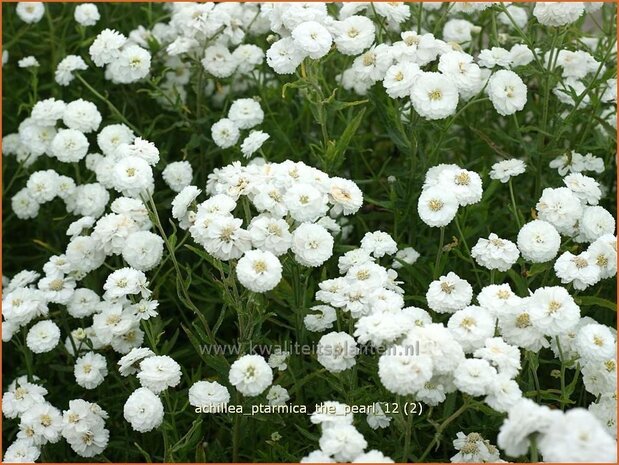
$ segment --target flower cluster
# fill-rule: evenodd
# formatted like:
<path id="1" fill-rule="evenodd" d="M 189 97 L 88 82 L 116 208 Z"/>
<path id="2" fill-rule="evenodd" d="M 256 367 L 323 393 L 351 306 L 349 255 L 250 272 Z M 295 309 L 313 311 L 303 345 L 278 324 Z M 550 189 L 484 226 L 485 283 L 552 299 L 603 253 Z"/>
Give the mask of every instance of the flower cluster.
<path id="1" fill-rule="evenodd" d="M 225 261 L 237 260 L 236 273 L 240 283 L 253 292 L 266 292 L 276 287 L 282 278 L 282 264 L 279 258 L 291 252 L 297 264 L 308 267 L 319 267 L 333 255 L 334 235 L 341 231 L 341 227 L 334 218 L 340 215 L 351 215 L 361 207 L 363 197 L 360 190 L 354 182 L 338 177 L 331 178 L 326 173 L 300 162 L 266 163 L 258 161 L 243 167 L 238 161 L 215 171 L 209 176 L 206 188 L 209 198 L 199 204 L 196 200 L 201 193 L 199 188 L 191 185 L 184 188 L 174 199 L 172 214 L 182 229 L 188 229 L 194 240 L 216 259 Z M 241 219 L 233 215 L 238 203 L 244 209 L 246 228 Z M 251 206 L 259 213 L 251 217 Z"/>
<path id="2" fill-rule="evenodd" d="M 321 436 L 319 440 L 320 449 L 314 451 L 301 459 L 300 463 L 329 463 L 340 462 L 363 463 L 395 463 L 392 459 L 375 449 L 365 452 L 368 444 L 364 437 L 353 425 L 353 414 L 348 412 L 348 406 L 337 401 L 326 401 L 319 405 L 310 418 L 311 423 L 321 425 Z"/>
<path id="3" fill-rule="evenodd" d="M 7 202 L 3 217 L 2 338 L 6 354 L 2 403 L 6 462 L 63 461 L 234 462 L 299 460 L 303 463 L 455 462 L 616 462 L 617 429 L 616 234 L 616 4 L 599 2 L 447 2 L 121 3 L 54 4 L 21 2 L 3 9 L 3 193 Z"/>

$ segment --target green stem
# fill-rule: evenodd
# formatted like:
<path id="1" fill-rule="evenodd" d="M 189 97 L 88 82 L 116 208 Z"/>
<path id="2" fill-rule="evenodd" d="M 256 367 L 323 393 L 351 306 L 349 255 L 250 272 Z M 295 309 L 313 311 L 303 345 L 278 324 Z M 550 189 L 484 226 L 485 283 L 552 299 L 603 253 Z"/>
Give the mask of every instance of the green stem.
<path id="1" fill-rule="evenodd" d="M 510 194 L 513 209 L 517 225 L 518 225 L 518 229 L 521 229 L 522 225 L 519 212 L 518 209 L 515 199 L 514 191 L 513 190 L 512 180 L 511 177 L 508 181 L 508 183 Z"/>
<path id="2" fill-rule="evenodd" d="M 438 248 L 435 262 L 434 271 L 434 279 L 438 278 L 438 271 L 444 245 L 445 229 L 445 227 L 441 227 L 440 230 L 440 237 L 439 248 Z"/>
<path id="3" fill-rule="evenodd" d="M 537 437 L 533 434 L 530 439 L 530 448 L 531 462 L 534 463 L 540 462 L 539 461 L 537 446 Z"/>
<path id="4" fill-rule="evenodd" d="M 466 411 L 469 407 L 469 401 L 466 397 L 462 406 L 450 416 L 440 424 L 432 441 L 427 447 L 418 461 L 419 463 L 424 462 L 424 460 L 432 450 L 432 449 L 440 440 L 442 433 L 446 428 L 452 422 Z"/>
<path id="5" fill-rule="evenodd" d="M 467 253 L 469 257 L 471 263 L 473 267 L 475 276 L 480 289 L 483 287 L 480 280 L 479 276 L 477 272 L 478 271 L 476 265 L 475 261 L 472 257 L 469 246 L 468 245 L 459 222 L 458 215 L 456 215 L 455 220 L 456 225 L 460 238 L 460 239 L 465 247 Z"/>
<path id="6" fill-rule="evenodd" d="M 402 462 L 407 463 L 409 462 L 409 458 L 411 438 L 413 418 L 414 414 L 409 414 L 406 422 L 406 426 L 404 444 Z"/>
<path id="7" fill-rule="evenodd" d="M 139 132 L 136 127 L 131 124 L 117 108 L 105 97 L 97 91 L 79 74 L 75 72 L 74 76 L 99 99 L 106 103 L 111 112 L 120 120 L 126 125 L 136 133 L 140 133 Z"/>

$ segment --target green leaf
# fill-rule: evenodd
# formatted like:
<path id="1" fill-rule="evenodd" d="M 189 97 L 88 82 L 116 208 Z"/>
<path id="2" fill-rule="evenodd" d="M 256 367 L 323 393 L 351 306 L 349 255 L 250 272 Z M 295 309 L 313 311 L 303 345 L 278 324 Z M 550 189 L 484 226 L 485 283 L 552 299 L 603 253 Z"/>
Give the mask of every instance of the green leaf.
<path id="1" fill-rule="evenodd" d="M 616 303 L 610 301 L 603 298 L 591 296 L 579 296 L 574 299 L 577 304 L 581 306 L 590 307 L 595 306 L 605 308 L 615 312 L 617 311 Z"/>

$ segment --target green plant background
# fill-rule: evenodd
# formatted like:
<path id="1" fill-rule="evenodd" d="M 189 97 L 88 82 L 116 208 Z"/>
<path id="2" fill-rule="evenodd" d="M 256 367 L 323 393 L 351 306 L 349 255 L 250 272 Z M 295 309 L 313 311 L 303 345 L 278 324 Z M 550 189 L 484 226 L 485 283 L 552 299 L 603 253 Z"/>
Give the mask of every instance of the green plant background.
<path id="1" fill-rule="evenodd" d="M 607 189 L 602 205 L 616 215 L 616 132 L 600 119 L 602 91 L 595 82 L 591 87 L 591 105 L 576 111 L 558 102 L 551 91 L 560 78 L 560 70 L 545 70 L 535 62 L 517 70 L 529 88 L 526 108 L 512 117 L 499 117 L 486 97 L 476 97 L 453 117 L 437 122 L 424 121 L 412 112 L 402 121 L 402 101 L 389 100 L 379 82 L 363 98 L 336 87 L 336 76 L 354 60 L 333 52 L 319 62 L 305 62 L 303 74 L 276 77 L 277 86 L 253 85 L 246 92 L 230 94 L 218 108 L 202 89 L 209 78 L 196 61 L 186 103 L 165 111 L 155 101 L 165 68 L 155 57 L 151 79 L 131 85 L 113 85 L 103 79 L 103 70 L 92 66 L 80 76 L 100 94 L 95 96 L 79 79 L 64 89 L 54 83 L 53 70 L 66 54 L 79 54 L 90 64 L 87 48 L 99 31 L 108 26 L 127 34 L 136 27 L 170 19 L 162 4 L 98 3 L 101 19 L 95 27 L 80 28 L 73 19 L 74 4 L 47 4 L 44 20 L 30 26 L 17 19 L 14 4 L 3 4 L 3 42 L 11 61 L 3 67 L 2 135 L 14 132 L 38 99 L 54 97 L 69 101 L 82 97 L 97 104 L 107 124 L 121 122 L 112 105 L 138 129 L 138 135 L 154 142 L 161 152 L 154 202 L 179 269 L 167 251 L 161 266 L 149 275 L 154 297 L 160 301 L 160 318 L 148 321 L 146 345 L 171 356 L 183 366 L 183 382 L 162 397 L 167 412 L 161 429 L 145 434 L 134 432 L 122 417 L 122 404 L 139 383 L 133 378 L 120 378 L 114 364 L 120 356 L 106 349 L 110 373 L 103 384 L 91 392 L 78 387 L 73 376 L 73 358 L 62 348 L 34 357 L 22 350 L 25 330 L 3 345 L 3 391 L 12 379 L 26 373 L 26 358 L 49 391 L 48 401 L 65 410 L 70 399 L 81 398 L 99 403 L 109 413 L 110 445 L 96 460 L 133 462 L 152 461 L 296 461 L 318 447 L 319 429 L 304 415 L 261 415 L 250 417 L 227 415 L 196 415 L 188 405 L 187 388 L 198 379 L 214 379 L 228 386 L 227 370 L 234 357 L 202 356 L 196 347 L 210 340 L 203 321 L 207 321 L 218 343 L 282 344 L 285 340 L 316 344 L 321 335 L 303 330 L 302 319 L 312 304 L 318 281 L 337 275 L 337 255 L 356 246 L 365 232 L 380 229 L 391 233 L 400 246 L 412 246 L 422 254 L 418 262 L 399 271 L 408 305 L 425 307 L 425 292 L 431 280 L 452 270 L 473 284 L 476 293 L 486 284 L 508 282 L 522 297 L 538 287 L 559 284 L 550 263 L 531 266 L 520 261 L 507 273 L 495 273 L 473 266 L 467 249 L 492 232 L 515 242 L 518 221 L 527 222 L 543 188 L 562 186 L 561 178 L 547 163 L 570 149 L 603 157 L 607 170 L 596 178 Z M 239 149 L 220 150 L 210 139 L 210 126 L 224 115 L 232 99 L 241 97 L 258 97 L 266 115 L 261 128 L 272 136 L 263 149 L 268 161 L 299 160 L 358 183 L 365 195 L 364 208 L 350 220 L 355 229 L 346 241 L 336 241 L 336 255 L 321 270 L 303 270 L 287 259 L 283 284 L 266 296 L 251 295 L 235 285 L 229 267 L 210 258 L 169 221 L 172 192 L 162 183 L 160 172 L 168 162 L 186 159 L 194 166 L 194 184 L 203 187 L 209 172 L 241 157 Z M 493 443 L 504 416 L 457 392 L 436 408 L 426 408 L 421 416 L 396 415 L 388 429 L 371 431 L 362 415 L 356 415 L 355 424 L 368 440 L 368 449 L 378 449 L 397 461 L 448 461 L 454 452 L 451 442 L 458 431 L 478 432 Z M 78 183 L 94 182 L 94 175 L 81 162 L 73 167 L 42 156 L 31 168 L 20 167 L 13 157 L 3 157 L 3 273 L 8 277 L 23 269 L 39 270 L 50 255 L 62 253 L 67 244 L 66 227 L 77 218 L 67 214 L 60 199 L 43 206 L 36 220 L 20 221 L 11 212 L 10 197 L 23 187 L 30 172 L 51 168 L 75 178 Z M 329 399 L 355 404 L 407 401 L 384 390 L 377 376 L 377 356 L 358 357 L 357 367 L 338 375 L 326 373 L 312 355 L 290 358 L 288 370 L 276 374 L 276 382 L 289 389 L 292 403 L 312 405 Z M 440 230 L 424 225 L 417 216 L 416 205 L 426 169 L 439 163 L 455 163 L 480 173 L 484 182 L 483 202 L 461 209 L 457 221 L 445 228 L 445 240 L 441 248 Z M 548 349 L 536 354 L 525 354 L 519 382 L 525 395 L 556 408 L 585 406 L 595 399 L 583 390 L 577 371 L 555 360 Z M 524 36 L 512 29 L 505 46 L 525 42 L 546 51 L 577 46 L 583 31 L 583 20 L 563 28 L 545 28 L 531 21 Z M 615 281 L 608 279 L 582 293 L 572 291 L 584 314 L 615 327 Z M 593 33 L 602 39 L 595 57 L 606 64 L 599 82 L 616 76 L 616 58 L 609 53 L 616 34 L 615 4 L 606 4 L 593 25 Z M 492 163 L 513 156 L 527 161 L 527 173 L 514 179 L 515 212 L 507 185 L 488 179 Z M 431 14 L 412 4 L 411 28 L 423 27 L 440 35 L 446 8 Z M 81 461 L 64 441 L 43 447 L 43 461 Z M 498 45 L 496 8 L 475 18 L 489 45 Z M 109 270 L 122 266 L 121 258 L 113 257 L 82 282 L 99 293 Z M 51 315 L 64 332 L 90 323 L 70 318 L 62 306 L 50 305 Z M 42 64 L 36 73 L 17 68 L 16 60 L 33 54 Z M 3 440 L 7 446 L 16 436 L 17 422 L 3 421 Z M 253 400 L 240 398 L 231 387 L 232 402 L 264 403 L 264 395 Z M 336 327 L 346 332 L 352 324 L 340 313 Z M 379 42 L 398 37 L 379 26 Z M 579 245 L 566 240 L 561 250 L 580 251 Z M 468 52 L 475 53 L 484 43 L 481 38 Z M 436 321 L 446 322 L 446 315 L 434 315 Z M 264 36 L 255 41 L 266 49 Z M 89 135 L 93 152 L 97 142 Z M 271 439 L 276 430 L 282 438 Z"/>

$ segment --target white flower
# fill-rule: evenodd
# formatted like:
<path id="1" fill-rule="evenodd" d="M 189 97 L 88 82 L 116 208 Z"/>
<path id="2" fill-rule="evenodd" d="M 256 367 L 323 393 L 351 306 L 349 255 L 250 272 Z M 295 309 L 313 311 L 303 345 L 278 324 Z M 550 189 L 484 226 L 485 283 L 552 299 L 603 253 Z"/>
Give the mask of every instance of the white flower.
<path id="1" fill-rule="evenodd" d="M 534 54 L 529 47 L 523 44 L 514 44 L 509 52 L 510 63 L 510 67 L 512 68 L 520 66 L 524 66 L 532 62 L 535 58 Z M 520 7 L 515 9 L 523 11 Z"/>
<path id="2" fill-rule="evenodd" d="M 438 67 L 439 71 L 454 81 L 457 87 L 461 97 L 467 99 L 478 93 L 481 89 L 485 80 L 485 74 L 473 60 L 473 57 L 469 54 L 457 51 L 452 51 L 441 55 Z"/>
<path id="3" fill-rule="evenodd" d="M 19 18 L 26 23 L 31 24 L 39 22 L 42 18 L 45 13 L 45 8 L 43 2 L 17 2 L 16 12 Z"/>
<path id="4" fill-rule="evenodd" d="M 60 129 L 52 141 L 50 148 L 52 156 L 56 157 L 59 161 L 67 163 L 79 161 L 85 157 L 88 151 L 89 146 L 88 141 L 82 132 L 72 129 Z"/>
<path id="5" fill-rule="evenodd" d="M 493 409 L 499 412 L 506 412 L 516 404 L 523 396 L 522 392 L 517 382 L 505 375 L 499 373 L 487 396 L 485 397 L 484 402 Z"/>
<path id="6" fill-rule="evenodd" d="M 471 255 L 479 265 L 491 270 L 496 269 L 503 272 L 507 271 L 515 264 L 518 259 L 520 254 L 518 249 L 514 243 L 504 239 L 500 239 L 496 234 L 491 233 L 488 239 L 480 238 L 475 246 L 471 250 Z"/>
<path id="7" fill-rule="evenodd" d="M 253 397 L 258 395 L 265 391 L 268 386 L 270 386 L 273 380 L 273 374 L 271 369 L 265 360 L 260 355 L 244 355 L 233 363 L 230 369 L 229 376 L 230 383 L 242 394 L 249 397 Z"/>
<path id="8" fill-rule="evenodd" d="M 543 25 L 548 26 L 561 26 L 575 22 L 584 12 L 584 2 L 536 2 L 533 10 L 533 14 L 538 21 Z"/>
<path id="9" fill-rule="evenodd" d="M 280 371 L 283 371 L 287 369 L 287 362 L 286 364 L 287 359 L 290 355 L 290 352 L 286 351 L 282 351 L 280 348 L 276 348 L 270 355 L 268 361 L 269 366 L 274 369 L 276 368 Z"/>
<path id="10" fill-rule="evenodd" d="M 335 34 L 334 41 L 338 51 L 345 55 L 357 55 L 361 53 L 366 49 L 371 46 L 374 41 L 375 35 L 375 26 L 371 19 L 364 16 L 352 15 L 335 24 Z"/>
<path id="11" fill-rule="evenodd" d="M 11 198 L 11 207 L 16 216 L 21 219 L 26 219 L 35 218 L 38 214 L 40 207 L 39 202 L 31 196 L 30 192 L 27 188 L 23 188 Z"/>
<path id="12" fill-rule="evenodd" d="M 206 230 L 206 241 L 204 244 L 208 253 L 221 260 L 227 260 L 238 259 L 247 251 L 251 249 L 251 238 L 248 232 L 241 228 L 242 220 L 229 216 L 217 216 Z"/>
<path id="13" fill-rule="evenodd" d="M 480 359 L 471 359 L 469 358 L 460 363 L 454 371 L 454 383 L 459 390 L 470 395 L 475 396 L 485 395 L 491 393 L 491 388 L 496 381 L 498 376 L 496 369 L 489 364 L 486 360 Z"/>
<path id="14" fill-rule="evenodd" d="M 170 357 L 165 356 L 151 356 L 142 360 L 139 365 L 139 371 L 137 375 L 141 385 L 156 394 L 160 393 L 169 387 L 175 387 L 180 383 L 181 373 L 181 368 L 179 364 Z"/>
<path id="15" fill-rule="evenodd" d="M 553 225 L 545 221 L 539 220 L 534 220 L 524 225 L 518 233 L 517 244 L 523 258 L 534 263 L 542 263 L 553 259 L 557 254 L 561 243 L 561 239 L 559 234 Z"/>
<path id="16" fill-rule="evenodd" d="M 509 27 L 513 27 L 514 24 L 521 29 L 525 29 L 528 21 L 527 9 L 511 4 L 506 7 L 509 17 L 506 13 L 502 12 L 497 16 L 499 22 Z"/>
<path id="17" fill-rule="evenodd" d="M 80 25 L 85 26 L 93 26 L 97 23 L 100 18 L 100 14 L 96 5 L 92 3 L 85 3 L 76 6 L 74 14 L 74 18 Z"/>
<path id="18" fill-rule="evenodd" d="M 103 297 L 107 300 L 130 295 L 141 294 L 147 298 L 150 293 L 147 288 L 148 282 L 143 272 L 132 268 L 122 268 L 111 273 L 107 278 L 102 288 L 106 291 Z"/>
<path id="19" fill-rule="evenodd" d="M 616 237 L 610 234 L 601 237 L 591 244 L 587 250 L 588 253 L 600 271 L 600 278 L 605 279 L 616 275 L 617 269 L 617 255 L 616 246 L 617 242 Z"/>
<path id="20" fill-rule="evenodd" d="M 306 223 L 302 223 L 293 233 L 291 250 L 294 254 L 295 260 L 303 266 L 316 267 L 321 265 L 330 258 L 333 252 L 334 239 L 324 227 L 316 224 Z"/>
<path id="21" fill-rule="evenodd" d="M 326 55 L 330 50 L 333 40 L 331 35 L 327 29 L 321 24 L 315 21 L 306 21 L 298 25 L 292 30 L 291 35 L 295 46 L 312 59 L 317 59 Z"/>
<path id="22" fill-rule="evenodd" d="M 383 429 L 384 428 L 388 427 L 392 419 L 391 417 L 386 415 L 383 410 L 379 402 L 375 402 L 373 405 L 373 409 L 368 413 L 367 418 L 367 422 L 370 427 L 375 430 L 379 428 Z"/>
<path id="23" fill-rule="evenodd" d="M 411 265 L 415 263 L 421 255 L 412 247 L 407 247 L 400 250 L 395 254 L 395 258 L 391 267 L 394 269 L 399 269 L 403 267 L 403 262 L 407 265 Z"/>
<path id="24" fill-rule="evenodd" d="M 204 413 L 206 413 L 210 410 L 217 411 L 217 409 L 227 405 L 230 399 L 230 395 L 226 387 L 216 382 L 198 381 L 191 386 L 188 393 L 190 405 L 203 409 Z"/>
<path id="25" fill-rule="evenodd" d="M 580 173 L 571 173 L 563 178 L 564 183 L 581 201 L 590 205 L 597 205 L 602 195 L 599 183 L 593 179 Z"/>
<path id="26" fill-rule="evenodd" d="M 218 78 L 225 78 L 231 76 L 234 72 L 237 65 L 236 61 L 228 49 L 228 48 L 221 44 L 218 44 L 207 47 L 204 53 L 204 57 L 201 62 L 205 70 L 209 73 Z"/>
<path id="27" fill-rule="evenodd" d="M 527 101 L 527 87 L 519 76 L 514 72 L 507 70 L 500 70 L 493 74 L 490 79 L 486 90 L 491 101 L 495 109 L 500 115 L 505 116 L 513 114 L 523 109 Z"/>
<path id="28" fill-rule="evenodd" d="M 295 44 L 294 40 L 290 37 L 285 37 L 273 43 L 266 53 L 267 64 L 278 74 L 293 74 L 305 57 L 305 55 Z"/>
<path id="29" fill-rule="evenodd" d="M 543 347 L 548 347 L 549 344 L 542 331 L 532 324 L 532 319 L 529 307 L 529 297 L 521 299 L 514 304 L 504 306 L 502 310 L 498 314 L 500 333 L 507 342 L 532 351 L 538 351 Z"/>
<path id="30" fill-rule="evenodd" d="M 563 253 L 556 261 L 554 267 L 556 273 L 563 284 L 573 283 L 575 290 L 583 290 L 592 285 L 596 284 L 601 278 L 601 268 L 595 264 L 595 259 L 586 251 L 577 255 L 567 252 Z"/>
<path id="31" fill-rule="evenodd" d="M 70 265 L 72 270 L 84 273 L 88 273 L 100 267 L 105 262 L 105 253 L 97 240 L 90 236 L 78 236 L 69 243 L 66 250 L 66 258 Z"/>
<path id="32" fill-rule="evenodd" d="M 231 105 L 228 114 L 228 118 L 240 129 L 250 129 L 263 122 L 264 117 L 264 113 L 260 105 L 256 100 L 250 98 L 236 99 Z"/>
<path id="33" fill-rule="evenodd" d="M 28 56 L 23 58 L 18 61 L 18 67 L 23 68 L 30 68 L 30 67 L 34 68 L 39 67 L 39 63 L 37 59 L 33 56 Z"/>
<path id="34" fill-rule="evenodd" d="M 20 430 L 17 435 L 18 439 L 26 439 L 30 440 L 32 444 L 39 446 L 48 443 L 54 443 L 58 442 L 61 436 L 62 424 L 62 418 L 59 410 L 47 402 L 44 402 L 33 406 L 21 416 L 21 420 L 19 426 Z"/>
<path id="35" fill-rule="evenodd" d="M 356 364 L 355 356 L 358 354 L 359 350 L 355 341 L 351 336 L 344 332 L 331 332 L 321 337 L 316 348 L 318 362 L 327 369 L 330 373 L 338 373 L 352 367 Z"/>
<path id="36" fill-rule="evenodd" d="M 475 25 L 469 21 L 462 19 L 450 19 L 445 24 L 443 28 L 442 35 L 443 39 L 448 42 L 453 42 L 461 44 L 472 41 L 472 34 L 476 29 Z"/>
<path id="37" fill-rule="evenodd" d="M 154 179 L 152 169 L 145 160 L 137 156 L 128 156 L 115 163 L 113 170 L 113 185 L 114 189 L 128 197 L 138 198 L 142 195 L 147 195 L 152 193 L 154 189 Z"/>
<path id="38" fill-rule="evenodd" d="M 64 86 L 68 86 L 74 79 L 73 72 L 79 70 L 85 70 L 89 68 L 81 57 L 76 55 L 69 55 L 59 62 L 55 72 L 55 79 L 58 84 Z"/>
<path id="39" fill-rule="evenodd" d="M 481 348 L 486 340 L 494 335 L 496 319 L 491 313 L 481 307 L 473 306 L 468 306 L 463 309 L 456 312 L 450 317 L 447 326 L 457 342 L 461 345 L 465 353 L 471 353 L 477 349 Z"/>
<path id="40" fill-rule="evenodd" d="M 472 287 L 467 281 L 462 279 L 454 273 L 450 272 L 445 276 L 443 276 L 431 283 L 426 294 L 428 305 L 431 309 L 439 313 L 453 313 L 469 305 L 472 299 L 473 293 Z"/>
<path id="41" fill-rule="evenodd" d="M 283 219 L 272 218 L 266 215 L 260 215 L 253 218 L 248 229 L 252 244 L 255 248 L 271 252 L 277 256 L 285 254 L 290 248 L 292 241 L 292 235 L 289 231 L 288 223 Z"/>
<path id="42" fill-rule="evenodd" d="M 160 161 L 159 151 L 154 144 L 140 137 L 136 137 L 131 143 L 121 143 L 117 148 L 115 154 L 115 158 L 120 159 L 131 156 L 134 156 L 142 159 L 152 166 L 156 165 Z"/>
<path id="43" fill-rule="evenodd" d="M 490 49 L 485 49 L 481 50 L 478 58 L 478 62 L 480 66 L 487 68 L 493 68 L 497 66 L 504 67 L 509 67 L 511 63 L 511 56 L 509 51 L 504 48 L 500 47 L 493 47 Z"/>
<path id="44" fill-rule="evenodd" d="M 237 142 L 240 136 L 239 128 L 237 126 L 233 121 L 227 118 L 222 118 L 211 127 L 211 135 L 215 144 L 221 148 L 228 148 L 234 146 Z"/>
<path id="45" fill-rule="evenodd" d="M 43 320 L 32 326 L 28 332 L 26 340 L 27 346 L 34 353 L 39 354 L 51 351 L 58 343 L 60 338 L 60 330 L 56 324 L 50 320 Z"/>
<path id="46" fill-rule="evenodd" d="M 37 124 L 43 126 L 54 126 L 57 120 L 61 119 L 64 113 L 66 106 L 65 102 L 51 98 L 38 101 L 34 106 L 31 113 L 32 120 Z"/>
<path id="47" fill-rule="evenodd" d="M 363 195 L 357 184 L 349 180 L 337 177 L 332 177 L 330 180 L 329 192 L 328 193 L 330 202 L 334 205 L 331 211 L 333 215 L 341 213 L 345 215 L 350 215 L 355 213 L 361 208 L 363 201 Z"/>
<path id="48" fill-rule="evenodd" d="M 301 459 L 299 463 L 335 463 L 335 461 L 328 455 L 321 450 L 315 450 L 310 453 L 306 456 Z"/>
<path id="49" fill-rule="evenodd" d="M 474 432 L 466 435 L 462 432 L 457 432 L 457 438 L 453 442 L 453 446 L 458 452 L 455 456 L 451 457 L 451 463 L 458 463 L 477 462 L 486 463 L 491 463 L 500 462 L 499 452 L 497 448 L 491 444 L 478 433 Z"/>
<path id="50" fill-rule="evenodd" d="M 613 234 L 615 230 L 616 223 L 614 218 L 610 212 L 600 206 L 586 206 L 579 223 L 580 227 L 580 234 L 587 242 L 593 242 L 606 235 Z"/>
<path id="51" fill-rule="evenodd" d="M 325 428 L 319 442 L 320 447 L 323 452 L 329 456 L 333 456 L 335 460 L 344 462 L 351 461 L 360 455 L 367 446 L 367 442 L 354 426 L 346 424 L 337 424 L 327 428 Z"/>
<path id="52" fill-rule="evenodd" d="M 142 387 L 135 390 L 129 397 L 125 403 L 123 409 L 123 416 L 131 425 L 134 430 L 142 433 L 150 431 L 160 426 L 163 420 L 164 414 L 164 409 L 161 401 L 158 396 L 148 389 Z"/>
<path id="53" fill-rule="evenodd" d="M 119 56 L 109 65 L 108 70 L 112 80 L 121 83 L 131 83 L 139 80 L 147 76 L 150 70 L 151 56 L 149 52 L 143 48 L 137 45 L 129 45 L 122 48 Z"/>
<path id="54" fill-rule="evenodd" d="M 97 142 L 104 155 L 114 156 L 117 148 L 124 143 L 131 144 L 135 138 L 132 130 L 123 124 L 115 124 L 104 127 L 97 136 Z"/>
<path id="55" fill-rule="evenodd" d="M 251 157 L 255 152 L 259 150 L 262 146 L 270 137 L 270 135 L 262 131 L 258 130 L 252 130 L 249 135 L 245 138 L 241 144 L 241 151 L 243 155 L 247 158 Z"/>
<path id="56" fill-rule="evenodd" d="M 137 270 L 143 271 L 147 271 L 152 269 L 160 263 L 162 257 L 164 241 L 161 237 L 148 231 L 137 231 L 128 235 L 124 244 L 122 251 L 123 258 L 129 266 Z"/>
<path id="57" fill-rule="evenodd" d="M 500 337 L 492 337 L 485 340 L 484 347 L 475 350 L 473 355 L 477 358 L 481 358 L 486 360 L 497 369 L 500 375 L 504 375 L 511 379 L 515 378 L 521 369 L 520 350 L 516 347 L 508 344 Z"/>
<path id="58" fill-rule="evenodd" d="M 2 313 L 5 320 L 20 326 L 27 324 L 35 318 L 39 316 L 47 316 L 48 312 L 47 301 L 44 292 L 36 289 L 20 287 L 9 292 L 3 293 L 2 308 Z"/>
<path id="59" fill-rule="evenodd" d="M 91 352 L 87 352 L 86 354 L 78 358 L 74 366 L 74 373 L 77 384 L 86 389 L 93 389 L 101 384 L 108 373 L 106 359 L 102 355 Z"/>
<path id="60" fill-rule="evenodd" d="M 240 283 L 245 287 L 253 292 L 262 293 L 269 291 L 275 288 L 280 281 L 282 276 L 282 266 L 279 260 L 271 251 L 251 250 L 245 253 L 236 266 L 236 273 Z"/>
<path id="61" fill-rule="evenodd" d="M 560 415 L 554 415 L 546 433 L 540 437 L 539 444 L 540 451 L 543 455 L 545 461 L 554 462 L 586 462 L 590 463 L 601 462 L 617 462 L 617 442 L 605 431 L 603 427 L 593 414 L 582 408 L 574 408 Z"/>
<path id="62" fill-rule="evenodd" d="M 40 458 L 40 449 L 38 446 L 34 445 L 32 441 L 28 439 L 17 439 L 8 446 L 4 454 L 3 461 L 6 463 L 34 463 Z"/>
<path id="63" fill-rule="evenodd" d="M 319 313 L 308 314 L 304 318 L 304 322 L 305 326 L 309 331 L 318 332 L 331 328 L 337 317 L 335 309 L 327 305 L 318 305 L 311 308 L 312 311 L 318 311 Z"/>
<path id="64" fill-rule="evenodd" d="M 401 345 L 396 345 L 391 347 L 379 358 L 378 369 L 379 376 L 382 383 L 388 391 L 401 395 L 410 395 L 423 388 L 424 386 L 432 377 L 433 365 L 432 359 L 427 354 L 415 354 L 413 346 Z"/>
<path id="65" fill-rule="evenodd" d="M 397 244 L 388 233 L 381 231 L 376 231 L 374 232 L 369 232 L 365 234 L 361 241 L 361 248 L 376 258 L 380 258 L 386 255 L 393 255 L 397 250 Z"/>
<path id="66" fill-rule="evenodd" d="M 133 348 L 129 353 L 125 355 L 118 361 L 119 371 L 120 374 L 125 377 L 137 373 L 141 361 L 147 358 L 155 355 L 153 351 L 147 348 Z"/>
<path id="67" fill-rule="evenodd" d="M 63 116 L 63 123 L 69 128 L 84 133 L 95 131 L 99 128 L 102 118 L 97 108 L 93 103 L 80 99 L 67 103 Z"/>
<path id="68" fill-rule="evenodd" d="M 284 405 L 290 398 L 288 391 L 284 388 L 278 385 L 273 385 L 266 394 L 266 398 L 270 405 Z"/>
<path id="69" fill-rule="evenodd" d="M 411 100 L 415 110 L 424 118 L 432 120 L 442 119 L 454 114 L 458 103 L 458 89 L 451 79 L 440 73 L 434 72 L 423 72 L 417 76 L 411 92 Z"/>
<path id="70" fill-rule="evenodd" d="M 328 207 L 328 197 L 323 193 L 312 185 L 303 183 L 297 183 L 288 189 L 284 196 L 283 201 L 293 219 L 299 222 L 313 222 L 327 213 Z"/>
<path id="71" fill-rule="evenodd" d="M 166 166 L 162 173 L 162 176 L 167 185 L 175 192 L 181 192 L 183 189 L 191 184 L 193 176 L 193 172 L 191 164 L 187 161 L 179 161 L 170 163 Z"/>
<path id="72" fill-rule="evenodd" d="M 517 159 L 509 159 L 493 164 L 490 173 L 490 178 L 493 179 L 498 180 L 502 183 L 507 183 L 511 178 L 519 175 L 525 172 L 526 168 L 525 162 L 521 160 Z"/>
<path id="73" fill-rule="evenodd" d="M 482 194 L 482 182 L 480 176 L 475 172 L 458 168 L 456 169 L 446 169 L 441 172 L 438 177 L 438 184 L 440 188 L 447 190 L 454 194 L 460 206 L 464 206 L 477 203 L 481 200 Z"/>
<path id="74" fill-rule="evenodd" d="M 432 227 L 443 227 L 450 223 L 454 218 L 457 212 L 459 204 L 457 199 L 453 192 L 437 186 L 424 189 L 419 197 L 417 209 L 420 217 L 423 222 Z"/>
<path id="75" fill-rule="evenodd" d="M 415 83 L 417 78 L 422 72 L 417 63 L 405 62 L 393 64 L 386 72 L 383 83 L 387 93 L 391 98 L 402 98 L 410 95 L 411 90 Z"/>
<path id="76" fill-rule="evenodd" d="M 89 48 L 89 53 L 96 66 L 102 67 L 119 59 L 121 52 L 121 48 L 126 42 L 126 37 L 115 30 L 109 29 L 104 29 L 96 38 Z"/>
<path id="77" fill-rule="evenodd" d="M 580 357 L 586 362 L 590 362 L 599 361 L 611 358 L 615 356 L 616 346 L 616 342 L 615 337 L 609 328 L 603 324 L 592 323 L 581 327 L 578 331 L 575 342 L 575 348 Z"/>
<path id="78" fill-rule="evenodd" d="M 583 214 L 583 208 L 579 199 L 571 190 L 566 187 L 558 188 L 545 188 L 536 206 L 539 219 L 547 222 L 553 225 L 559 233 L 567 234 L 571 233 Z"/>
<path id="79" fill-rule="evenodd" d="M 381 452 L 377 450 L 371 450 L 356 457 L 351 463 L 395 463 L 392 459 L 386 456 Z"/>

